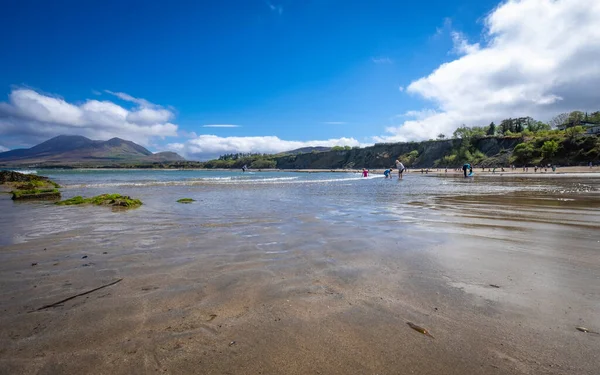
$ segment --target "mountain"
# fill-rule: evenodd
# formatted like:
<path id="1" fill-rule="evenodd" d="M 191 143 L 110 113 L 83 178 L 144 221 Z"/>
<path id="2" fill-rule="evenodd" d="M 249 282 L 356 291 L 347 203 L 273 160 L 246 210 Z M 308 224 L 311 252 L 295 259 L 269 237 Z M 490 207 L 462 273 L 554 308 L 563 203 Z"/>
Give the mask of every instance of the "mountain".
<path id="1" fill-rule="evenodd" d="M 113 138 L 107 141 L 94 140 L 81 136 L 60 135 L 28 149 L 18 149 L 0 153 L 0 165 L 41 165 L 45 166 L 60 165 L 99 165 L 131 163 L 184 161 L 185 159 L 173 152 L 162 152 L 154 154 L 145 148 L 133 142 L 117 138 Z"/>

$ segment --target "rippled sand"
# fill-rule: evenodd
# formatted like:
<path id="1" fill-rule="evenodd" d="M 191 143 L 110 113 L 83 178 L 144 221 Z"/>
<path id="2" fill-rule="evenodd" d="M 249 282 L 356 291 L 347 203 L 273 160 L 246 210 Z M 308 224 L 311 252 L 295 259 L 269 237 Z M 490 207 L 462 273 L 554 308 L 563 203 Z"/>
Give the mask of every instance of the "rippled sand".
<path id="1" fill-rule="evenodd" d="M 118 213 L 92 207 L 70 207 L 57 212 L 54 206 L 30 206 L 11 227 L 2 221 L 3 230 L 15 231 L 12 243 L 0 247 L 0 374 L 143 374 L 148 373 L 209 374 L 597 374 L 600 335 L 576 331 L 578 325 L 600 332 L 600 199 L 595 181 L 576 181 L 546 190 L 543 184 L 500 194 L 431 194 L 388 199 L 390 189 L 411 187 L 410 183 L 377 187 L 361 198 L 354 185 L 331 191 L 315 188 L 242 192 L 263 199 L 275 199 L 266 207 L 240 211 L 232 191 L 218 198 L 165 210 L 166 203 L 149 204 L 137 211 Z M 120 278 L 122 282 L 42 311 L 37 308 Z M 428 329 L 434 339 L 408 327 L 408 321 Z M 4 212 L 13 209 L 6 197 L 0 197 L 0 207 Z M 221 214 L 207 213 L 207 206 L 223 208 Z M 188 194 L 210 195 L 208 190 L 189 190 Z M 344 204 L 346 198 L 359 201 L 358 205 Z M 27 223 L 42 232 L 26 231 Z"/>

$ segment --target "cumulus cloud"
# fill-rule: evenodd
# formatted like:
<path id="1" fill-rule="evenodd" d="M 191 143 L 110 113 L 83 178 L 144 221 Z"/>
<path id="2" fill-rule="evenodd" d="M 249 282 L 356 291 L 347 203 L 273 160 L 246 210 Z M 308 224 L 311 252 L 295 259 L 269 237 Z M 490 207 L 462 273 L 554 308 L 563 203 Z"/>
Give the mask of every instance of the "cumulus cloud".
<path id="1" fill-rule="evenodd" d="M 16 140 L 20 144 L 34 144 L 60 134 L 75 134 L 97 139 L 106 139 L 114 137 L 119 137 L 147 145 L 152 138 L 173 136 L 177 135 L 177 125 L 169 122 L 174 116 L 173 112 L 151 103 L 143 99 L 138 99 L 123 93 L 110 93 L 138 105 L 128 109 L 109 101 L 88 100 L 81 104 L 70 103 L 59 97 L 43 94 L 29 88 L 16 88 L 10 93 L 8 102 L 0 102 L 0 137 Z"/>
<path id="2" fill-rule="evenodd" d="M 462 56 L 440 66 L 430 74 L 414 81 L 406 88 L 406 92 L 422 97 L 435 105 L 427 111 L 413 111 L 398 125 L 387 128 L 388 136 L 374 137 L 376 141 L 403 141 L 433 138 L 440 133 L 451 134 L 455 128 L 462 124 L 473 125 L 485 125 L 505 118 L 529 115 L 546 121 L 557 113 L 572 110 L 597 110 L 600 103 L 600 42 L 600 29 L 597 22 L 600 17 L 600 0 L 509 0 L 502 3 L 484 19 L 483 43 L 470 43 L 462 33 L 451 32 L 455 52 Z"/>
<path id="3" fill-rule="evenodd" d="M 480 47 L 479 43 L 470 44 L 465 36 L 461 32 L 455 31 L 451 31 L 451 35 L 454 47 L 452 51 L 458 54 L 472 54 L 478 51 Z"/>
<path id="4" fill-rule="evenodd" d="M 245 153 L 277 153 L 305 147 L 309 147 L 324 146 L 328 147 L 337 146 L 362 146 L 358 141 L 353 138 L 343 138 L 318 141 L 291 141 L 283 140 L 275 136 L 235 137 L 220 137 L 216 135 L 201 135 L 196 138 L 183 143 L 173 143 L 168 145 L 167 148 L 179 153 L 190 159 L 201 160 L 206 160 L 218 157 L 223 154 L 240 152 Z"/>

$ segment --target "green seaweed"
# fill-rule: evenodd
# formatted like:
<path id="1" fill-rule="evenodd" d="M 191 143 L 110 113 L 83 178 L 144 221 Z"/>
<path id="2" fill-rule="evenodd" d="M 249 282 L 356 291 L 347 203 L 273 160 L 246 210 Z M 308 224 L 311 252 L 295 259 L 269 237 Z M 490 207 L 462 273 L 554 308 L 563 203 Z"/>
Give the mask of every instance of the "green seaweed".
<path id="1" fill-rule="evenodd" d="M 139 199 L 135 199 L 128 196 L 124 196 L 119 194 L 104 194 L 93 197 L 85 198 L 81 196 L 76 196 L 72 198 L 61 201 L 56 203 L 58 205 L 74 205 L 89 204 L 107 206 L 130 208 L 134 208 L 139 206 L 143 204 Z"/>
<path id="2" fill-rule="evenodd" d="M 58 189 L 31 189 L 27 190 L 14 190 L 10 192 L 13 194 L 12 199 L 19 199 L 25 197 L 23 196 L 32 195 L 36 195 L 52 193 L 53 194 L 59 193 Z"/>
<path id="3" fill-rule="evenodd" d="M 190 198 L 182 198 L 177 200 L 178 203 L 191 203 L 195 201 L 194 199 Z"/>

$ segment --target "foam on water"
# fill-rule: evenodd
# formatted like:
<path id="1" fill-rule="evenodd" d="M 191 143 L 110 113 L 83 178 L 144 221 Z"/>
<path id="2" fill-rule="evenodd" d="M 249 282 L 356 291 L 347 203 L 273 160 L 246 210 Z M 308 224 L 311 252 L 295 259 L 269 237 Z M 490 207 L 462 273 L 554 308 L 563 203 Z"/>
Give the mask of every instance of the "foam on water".
<path id="1" fill-rule="evenodd" d="M 309 179 L 302 179 L 296 176 L 294 177 L 253 178 L 248 178 L 232 176 L 226 177 L 215 177 L 195 178 L 184 180 L 175 180 L 159 181 L 155 180 L 149 181 L 127 181 L 77 184 L 64 184 L 64 188 L 93 188 L 116 187 L 141 187 L 164 186 L 184 186 L 207 185 L 220 185 L 243 184 L 247 185 L 262 184 L 316 184 L 376 179 L 383 178 L 383 176 L 370 176 L 365 178 L 361 176 L 356 176 L 341 178 Z"/>
<path id="2" fill-rule="evenodd" d="M 17 172 L 23 174 L 37 174 L 37 171 L 35 170 L 13 170 L 11 171 Z"/>

